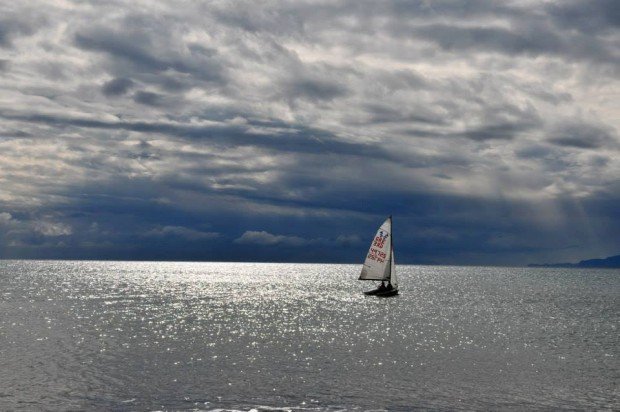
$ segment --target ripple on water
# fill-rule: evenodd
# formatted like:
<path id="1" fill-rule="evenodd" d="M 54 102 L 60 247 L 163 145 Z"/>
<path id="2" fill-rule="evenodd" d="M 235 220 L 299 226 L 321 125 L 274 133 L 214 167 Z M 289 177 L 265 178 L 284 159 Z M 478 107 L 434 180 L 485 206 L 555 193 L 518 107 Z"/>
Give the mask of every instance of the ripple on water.
<path id="1" fill-rule="evenodd" d="M 0 369 L 14 371 L 11 376 L 0 376 L 0 409 L 128 409 L 271 410 L 411 409 L 566 408 L 589 409 L 618 407 L 617 376 L 620 272 L 540 269 L 400 266 L 401 295 L 392 299 L 378 299 L 360 294 L 370 285 L 356 281 L 359 265 L 326 265 L 219 263 L 4 261 L 0 263 L 1 352 Z"/>

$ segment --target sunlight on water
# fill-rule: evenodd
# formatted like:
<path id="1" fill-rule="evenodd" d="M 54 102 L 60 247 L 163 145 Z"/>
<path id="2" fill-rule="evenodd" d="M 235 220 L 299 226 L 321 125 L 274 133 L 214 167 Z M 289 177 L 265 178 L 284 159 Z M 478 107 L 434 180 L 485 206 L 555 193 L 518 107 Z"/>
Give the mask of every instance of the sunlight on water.
<path id="1" fill-rule="evenodd" d="M 2 355 L 0 369 L 14 373 L 0 377 L 0 409 L 217 409 L 286 408 L 320 410 L 389 408 L 407 410 L 413 407 L 435 409 L 542 408 L 617 408 L 620 272 L 608 270 L 582 272 L 577 270 L 400 266 L 401 295 L 387 300 L 361 294 L 373 284 L 356 281 L 360 265 L 126 262 L 0 261 Z"/>

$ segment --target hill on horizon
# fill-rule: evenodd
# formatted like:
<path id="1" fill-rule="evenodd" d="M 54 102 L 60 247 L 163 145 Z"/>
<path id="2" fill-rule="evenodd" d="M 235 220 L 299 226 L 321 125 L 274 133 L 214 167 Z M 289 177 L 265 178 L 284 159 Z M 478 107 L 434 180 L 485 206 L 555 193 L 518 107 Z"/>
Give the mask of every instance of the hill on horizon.
<path id="1" fill-rule="evenodd" d="M 620 255 L 616 255 L 605 258 L 599 259 L 592 259 L 582 260 L 579 262 L 574 264 L 572 263 L 555 263 L 535 264 L 531 264 L 527 266 L 532 267 L 563 267 L 586 268 L 620 268 Z"/>

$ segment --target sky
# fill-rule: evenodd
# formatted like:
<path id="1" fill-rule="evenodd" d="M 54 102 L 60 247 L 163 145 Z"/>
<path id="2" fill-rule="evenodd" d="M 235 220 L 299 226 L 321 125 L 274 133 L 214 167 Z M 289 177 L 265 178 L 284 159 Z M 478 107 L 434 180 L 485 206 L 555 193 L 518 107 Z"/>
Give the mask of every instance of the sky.
<path id="1" fill-rule="evenodd" d="M 570 261 L 620 254 L 620 6 L 616 0 L 508 1 L 180 1 L 114 0 L 109 1 L 31 0 L 0 3 L 0 258 L 326 262 L 363 262 L 374 231 L 392 213 L 396 262 L 416 264 L 515 265 Z"/>

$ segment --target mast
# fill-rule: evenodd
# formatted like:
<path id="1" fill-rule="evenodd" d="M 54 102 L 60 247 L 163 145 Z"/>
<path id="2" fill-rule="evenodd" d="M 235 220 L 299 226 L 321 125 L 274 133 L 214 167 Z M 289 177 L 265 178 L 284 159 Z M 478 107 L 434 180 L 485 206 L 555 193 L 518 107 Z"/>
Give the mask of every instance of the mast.
<path id="1" fill-rule="evenodd" d="M 391 234 L 390 255 L 390 263 L 389 261 L 390 269 L 390 278 L 389 280 L 392 285 L 394 289 L 398 289 L 398 280 L 396 274 L 395 262 L 394 253 L 394 243 L 393 228 L 392 215 L 390 215 Z"/>
<path id="2" fill-rule="evenodd" d="M 392 236 L 392 240 L 390 243 L 390 278 L 388 282 L 392 283 L 392 266 L 394 266 L 392 263 L 392 259 L 394 259 L 394 222 L 392 222 L 392 215 L 390 215 L 390 236 Z"/>
<path id="3" fill-rule="evenodd" d="M 392 216 L 390 213 L 389 217 L 390 223 L 390 234 L 391 238 L 389 256 L 389 269 L 390 267 L 388 282 L 390 282 L 391 284 L 392 272 L 392 266 L 393 252 L 394 242 L 393 227 L 393 223 Z"/>

